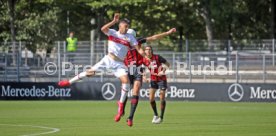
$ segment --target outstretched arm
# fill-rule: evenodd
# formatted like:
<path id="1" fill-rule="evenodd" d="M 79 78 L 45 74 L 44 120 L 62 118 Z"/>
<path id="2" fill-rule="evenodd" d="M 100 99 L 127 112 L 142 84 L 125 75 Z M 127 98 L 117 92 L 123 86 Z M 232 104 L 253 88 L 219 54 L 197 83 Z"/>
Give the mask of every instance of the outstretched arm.
<path id="1" fill-rule="evenodd" d="M 118 22 L 119 22 L 119 13 L 115 13 L 114 17 L 112 21 L 104 25 L 101 29 L 102 32 L 106 34 L 108 33 L 109 28 Z"/>
<path id="2" fill-rule="evenodd" d="M 146 38 L 147 42 L 149 42 L 157 40 L 169 35 L 177 31 L 175 30 L 177 29 L 173 28 L 169 30 L 169 31 L 154 35 Z"/>

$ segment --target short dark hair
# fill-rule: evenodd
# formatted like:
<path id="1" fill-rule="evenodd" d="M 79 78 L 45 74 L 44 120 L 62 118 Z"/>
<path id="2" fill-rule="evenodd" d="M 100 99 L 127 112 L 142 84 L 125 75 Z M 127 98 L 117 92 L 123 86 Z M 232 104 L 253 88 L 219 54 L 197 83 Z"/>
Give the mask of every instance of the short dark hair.
<path id="1" fill-rule="evenodd" d="M 152 46 L 148 45 L 144 46 L 146 49 L 148 47 L 152 49 Z"/>
<path id="2" fill-rule="evenodd" d="M 148 48 L 147 47 L 151 49 L 151 53 L 153 54 L 153 50 L 152 46 L 148 45 L 144 46 L 144 49 Z"/>
<path id="3" fill-rule="evenodd" d="M 125 23 L 129 25 L 130 25 L 130 20 L 126 18 L 123 19 L 122 20 L 121 18 L 120 23 Z"/>

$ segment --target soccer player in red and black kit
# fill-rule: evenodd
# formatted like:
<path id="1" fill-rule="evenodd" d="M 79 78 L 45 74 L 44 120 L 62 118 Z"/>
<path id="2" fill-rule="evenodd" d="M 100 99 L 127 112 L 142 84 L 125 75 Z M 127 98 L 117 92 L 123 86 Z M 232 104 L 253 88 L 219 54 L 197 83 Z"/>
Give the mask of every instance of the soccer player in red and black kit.
<path id="1" fill-rule="evenodd" d="M 166 104 L 165 97 L 165 93 L 167 89 L 167 79 L 165 74 L 166 68 L 162 66 L 162 64 L 166 65 L 167 69 L 170 65 L 166 59 L 165 59 L 159 55 L 157 55 L 153 54 L 153 51 L 151 46 L 146 46 L 145 48 L 145 52 L 146 56 L 143 59 L 143 63 L 150 71 L 150 96 L 149 98 L 151 106 L 154 112 L 154 116 L 152 122 L 152 123 L 157 124 L 161 123 L 163 120 Z M 161 109 L 161 113 L 159 118 L 158 114 L 155 100 L 155 93 L 157 89 L 160 89 L 160 93 Z"/>
<path id="2" fill-rule="evenodd" d="M 143 58 L 134 48 L 129 50 L 126 57 L 124 61 L 126 66 L 128 66 L 128 74 L 130 82 L 131 88 L 133 88 L 133 92 L 131 100 L 131 107 L 130 114 L 127 120 L 127 124 L 130 126 L 134 125 L 133 124 L 133 119 L 134 115 L 139 99 L 139 91 L 142 85 L 143 75 L 143 70 L 141 66 L 143 62 Z M 144 38 L 137 38 L 138 43 L 139 44 L 137 45 L 141 47 L 143 43 L 154 41 L 162 38 L 175 32 L 177 31 L 175 30 L 177 29 L 173 28 L 168 31 L 148 37 Z M 127 33 L 129 33 L 135 36 L 136 36 L 136 32 L 134 30 L 130 29 L 129 29 Z"/>

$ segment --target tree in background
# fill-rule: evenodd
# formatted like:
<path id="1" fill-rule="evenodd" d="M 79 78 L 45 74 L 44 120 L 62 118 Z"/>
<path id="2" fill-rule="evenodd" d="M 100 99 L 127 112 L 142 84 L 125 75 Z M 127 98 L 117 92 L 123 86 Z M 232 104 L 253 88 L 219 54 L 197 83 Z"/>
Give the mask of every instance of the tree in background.
<path id="1" fill-rule="evenodd" d="M 43 47 L 50 47 L 54 41 L 60 40 L 64 40 L 67 35 L 67 28 L 75 32 L 79 40 L 90 40 L 90 30 L 96 29 L 96 40 L 103 40 L 105 38 L 100 31 L 101 26 L 110 19 L 115 12 L 120 12 L 122 16 L 129 18 L 132 22 L 132 28 L 138 31 L 138 36 L 147 36 L 164 31 L 172 27 L 183 28 L 183 34 L 185 39 L 207 39 L 211 49 L 213 39 L 231 39 L 235 40 L 246 39 L 265 39 L 274 37 L 275 29 L 275 12 L 274 8 L 275 2 L 272 0 L 265 1 L 253 0 L 165 0 L 111 0 L 75 0 L 0 0 L 0 41 L 26 41 L 30 47 L 42 46 Z M 155 43 L 159 45 L 177 50 L 175 43 L 178 43 L 179 36 L 175 34 Z M 198 46 L 191 46 L 189 51 L 200 50 L 207 50 L 199 43 Z M 94 17 L 96 25 L 91 26 L 90 21 Z M 70 21 L 68 26 L 67 20 L 68 16 Z"/>

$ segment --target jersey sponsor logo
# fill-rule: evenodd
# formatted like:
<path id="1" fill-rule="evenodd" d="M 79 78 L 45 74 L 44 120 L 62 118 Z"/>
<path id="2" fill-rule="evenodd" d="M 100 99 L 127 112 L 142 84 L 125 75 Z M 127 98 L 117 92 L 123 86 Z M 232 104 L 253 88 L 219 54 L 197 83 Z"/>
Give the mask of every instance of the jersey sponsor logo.
<path id="1" fill-rule="evenodd" d="M 130 41 L 130 38 L 126 37 L 121 38 L 125 40 L 127 41 Z"/>
<path id="2" fill-rule="evenodd" d="M 111 100 L 115 98 L 114 97 L 116 96 L 116 88 L 114 84 L 110 83 L 106 83 L 102 86 L 101 90 L 103 98 L 107 100 Z"/>

